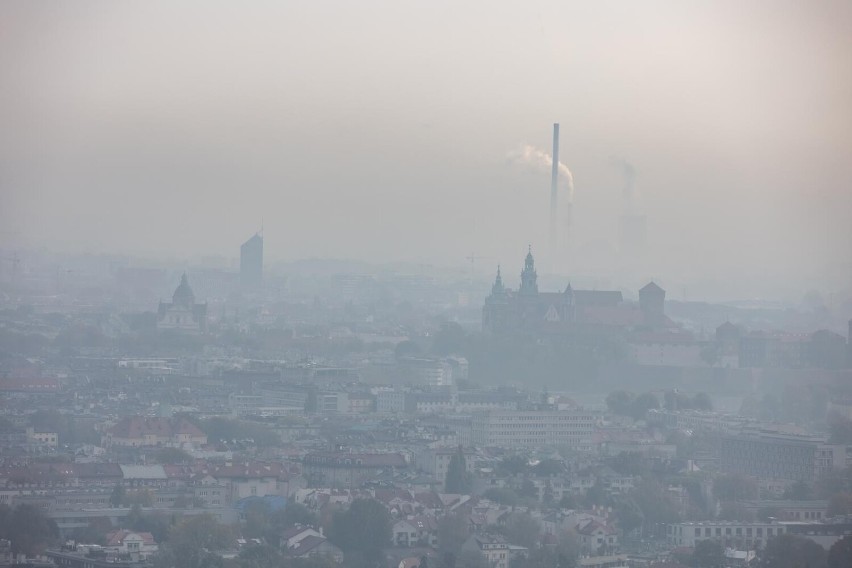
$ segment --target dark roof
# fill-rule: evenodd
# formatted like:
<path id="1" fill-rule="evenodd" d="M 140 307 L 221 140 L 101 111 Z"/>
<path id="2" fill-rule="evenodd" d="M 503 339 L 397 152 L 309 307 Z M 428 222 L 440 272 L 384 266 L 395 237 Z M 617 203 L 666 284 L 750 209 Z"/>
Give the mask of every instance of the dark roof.
<path id="1" fill-rule="evenodd" d="M 651 281 L 639 290 L 640 294 L 646 294 L 650 293 L 654 294 L 665 294 L 665 291 L 659 286 L 655 282 Z"/>
<path id="2" fill-rule="evenodd" d="M 296 557 L 304 555 L 326 542 L 327 539 L 321 536 L 310 535 L 300 540 L 296 547 L 290 550 L 289 554 Z"/>

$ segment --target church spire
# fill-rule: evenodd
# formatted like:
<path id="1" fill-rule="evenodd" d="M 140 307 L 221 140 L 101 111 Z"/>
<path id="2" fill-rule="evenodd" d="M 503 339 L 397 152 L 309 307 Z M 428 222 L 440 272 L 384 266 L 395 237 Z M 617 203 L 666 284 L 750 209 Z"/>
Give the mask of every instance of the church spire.
<path id="1" fill-rule="evenodd" d="M 525 261 L 525 267 L 521 274 L 521 284 L 519 292 L 522 295 L 533 296 L 538 294 L 537 279 L 537 275 L 534 264 L 534 258 L 531 252 L 531 245 L 529 245 Z"/>
<path id="2" fill-rule="evenodd" d="M 505 291 L 502 279 L 501 272 L 501 268 L 498 264 L 496 277 L 492 287 L 492 295 L 502 294 Z"/>

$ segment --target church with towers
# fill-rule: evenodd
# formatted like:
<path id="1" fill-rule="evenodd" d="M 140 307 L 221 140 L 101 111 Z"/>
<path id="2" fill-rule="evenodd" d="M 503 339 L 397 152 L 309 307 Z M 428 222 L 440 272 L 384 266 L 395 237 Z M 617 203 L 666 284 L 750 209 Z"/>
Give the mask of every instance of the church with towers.
<path id="1" fill-rule="evenodd" d="M 520 277 L 520 285 L 517 291 L 506 288 L 499 266 L 490 294 L 486 299 L 483 309 L 482 321 L 483 331 L 496 334 L 523 332 L 538 334 L 562 334 L 607 333 L 637 329 L 660 329 L 675 326 L 664 314 L 665 291 L 652 281 L 639 291 L 639 305 L 625 302 L 620 291 L 574 290 L 569 283 L 563 292 L 539 292 L 535 262 L 530 246 Z"/>
<path id="2" fill-rule="evenodd" d="M 202 333 L 207 331 L 207 303 L 196 303 L 194 293 L 188 282 L 187 275 L 184 273 L 178 286 L 173 295 L 171 303 L 160 301 L 157 316 L 157 330 L 176 330 L 189 333 Z"/>

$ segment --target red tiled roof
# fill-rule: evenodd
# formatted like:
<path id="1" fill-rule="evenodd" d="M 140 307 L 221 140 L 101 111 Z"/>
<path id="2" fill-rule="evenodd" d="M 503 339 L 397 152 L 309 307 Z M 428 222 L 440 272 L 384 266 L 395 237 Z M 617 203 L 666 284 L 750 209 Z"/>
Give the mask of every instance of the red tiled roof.
<path id="1" fill-rule="evenodd" d="M 150 545 L 156 544 L 151 532 L 139 532 L 122 529 L 112 531 L 106 535 L 106 546 L 121 546 L 129 534 L 137 535 L 142 538 L 144 544 Z"/>

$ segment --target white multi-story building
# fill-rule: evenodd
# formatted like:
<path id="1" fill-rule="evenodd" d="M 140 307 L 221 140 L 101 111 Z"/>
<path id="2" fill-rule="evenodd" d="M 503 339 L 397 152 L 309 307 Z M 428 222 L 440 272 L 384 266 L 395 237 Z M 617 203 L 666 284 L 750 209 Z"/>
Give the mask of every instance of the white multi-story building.
<path id="1" fill-rule="evenodd" d="M 380 390 L 376 396 L 376 404 L 377 412 L 381 414 L 392 414 L 405 412 L 406 408 L 406 393 L 401 390 Z"/>
<path id="2" fill-rule="evenodd" d="M 732 546 L 740 549 L 747 548 L 763 548 L 768 540 L 776 536 L 780 536 L 786 532 L 786 526 L 776 522 L 717 521 L 687 522 L 672 524 L 667 527 L 667 543 L 672 546 L 693 548 L 698 542 L 705 540 L 715 540 L 726 546 Z"/>
<path id="3" fill-rule="evenodd" d="M 519 447 L 564 446 L 579 448 L 591 445 L 591 438 L 600 419 L 600 415 L 591 411 L 579 410 L 558 411 L 552 410 L 511 411 L 491 411 L 474 416 L 472 420 L 471 435 L 473 445 L 504 447 L 508 448 Z"/>

